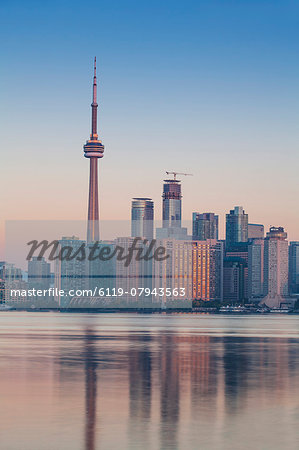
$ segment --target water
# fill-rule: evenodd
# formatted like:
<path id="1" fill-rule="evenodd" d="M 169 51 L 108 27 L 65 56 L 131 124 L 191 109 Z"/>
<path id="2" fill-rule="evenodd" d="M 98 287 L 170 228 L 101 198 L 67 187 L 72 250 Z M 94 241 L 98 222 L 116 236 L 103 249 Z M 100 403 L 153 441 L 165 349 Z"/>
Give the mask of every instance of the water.
<path id="1" fill-rule="evenodd" d="M 3 312 L 0 316 L 0 449 L 6 450 L 185 449 L 215 450 L 248 449 L 299 449 L 299 316 L 229 316 L 195 315 L 74 314 Z"/>

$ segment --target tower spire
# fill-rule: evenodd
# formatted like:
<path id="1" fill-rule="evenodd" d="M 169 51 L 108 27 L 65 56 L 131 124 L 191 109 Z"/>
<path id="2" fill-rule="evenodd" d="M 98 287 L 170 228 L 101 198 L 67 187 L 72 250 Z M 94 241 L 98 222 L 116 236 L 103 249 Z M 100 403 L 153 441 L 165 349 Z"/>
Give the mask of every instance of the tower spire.
<path id="1" fill-rule="evenodd" d="M 98 138 L 97 131 L 97 110 L 98 106 L 97 101 L 97 86 L 96 67 L 96 56 L 94 59 L 94 68 L 93 87 L 93 100 L 91 105 L 92 109 L 92 120 L 91 139 L 93 140 Z"/>

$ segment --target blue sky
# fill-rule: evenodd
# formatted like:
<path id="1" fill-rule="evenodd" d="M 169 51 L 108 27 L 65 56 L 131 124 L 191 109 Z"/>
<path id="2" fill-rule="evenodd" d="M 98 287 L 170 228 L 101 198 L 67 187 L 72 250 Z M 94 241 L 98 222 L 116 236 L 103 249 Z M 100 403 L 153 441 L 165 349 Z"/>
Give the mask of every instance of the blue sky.
<path id="1" fill-rule="evenodd" d="M 291 239 L 299 239 L 298 176 L 299 158 L 298 154 L 299 2 L 283 1 L 211 1 L 94 2 L 38 2 L 2 1 L 1 6 L 1 22 L 2 62 L 1 66 L 2 122 L 1 145 L 5 168 L 2 178 L 2 192 L 9 191 L 9 199 L 4 195 L 3 219 L 83 219 L 87 216 L 88 161 L 84 160 L 82 147 L 90 132 L 90 115 L 92 60 L 95 54 L 98 58 L 100 86 L 99 130 L 105 147 L 105 156 L 100 162 L 100 210 L 102 219 L 129 219 L 130 201 L 133 196 L 149 196 L 155 200 L 156 219 L 160 218 L 162 184 L 165 170 L 191 171 L 194 175 L 183 180 L 183 210 L 185 219 L 191 219 L 192 211 L 220 213 L 223 231 L 224 214 L 235 205 L 242 205 L 249 214 L 250 221 L 285 227 Z"/>

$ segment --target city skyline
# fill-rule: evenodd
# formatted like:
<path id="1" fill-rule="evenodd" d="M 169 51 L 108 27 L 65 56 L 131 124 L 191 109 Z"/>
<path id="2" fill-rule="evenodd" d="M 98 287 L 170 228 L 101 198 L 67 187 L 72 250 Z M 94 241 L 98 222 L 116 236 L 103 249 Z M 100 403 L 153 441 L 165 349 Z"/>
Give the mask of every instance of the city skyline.
<path id="1" fill-rule="evenodd" d="M 2 83 L 1 137 L 2 157 L 0 235 L 0 317 L 1 351 L 0 392 L 2 403 L 0 450 L 46 450 L 153 449 L 216 450 L 298 449 L 299 373 L 299 150 L 299 109 L 298 86 L 299 64 L 299 1 L 283 0 L 171 0 L 144 2 L 129 0 L 48 1 L 17 0 L 1 3 Z"/>
<path id="2" fill-rule="evenodd" d="M 160 16 L 156 17 L 154 8 L 138 6 L 133 19 L 129 13 L 131 7 L 120 2 L 119 16 L 109 5 L 101 5 L 101 12 L 107 23 L 107 29 L 96 28 L 94 39 L 86 32 L 85 42 L 90 47 L 81 46 L 72 29 L 72 21 L 83 23 L 87 10 L 78 9 L 70 22 L 64 20 L 68 12 L 67 5 L 61 6 L 59 18 L 45 5 L 32 15 L 21 2 L 17 12 L 5 4 L 4 11 L 6 20 L 2 30 L 5 35 L 5 66 L 1 75 L 7 89 L 3 94 L 3 157 L 7 169 L 3 175 L 3 193 L 8 186 L 9 194 L 2 203 L 1 244 L 3 244 L 5 220 L 43 219 L 86 220 L 86 208 L 88 167 L 82 165 L 82 146 L 90 119 L 87 103 L 90 93 L 90 65 L 94 53 L 99 56 L 99 75 L 101 86 L 101 132 L 108 149 L 100 171 L 100 192 L 106 191 L 101 197 L 100 215 L 103 220 L 129 220 L 131 198 L 136 197 L 151 197 L 155 203 L 156 217 L 161 217 L 161 184 L 166 170 L 191 171 L 195 176 L 183 181 L 183 219 L 191 222 L 192 212 L 213 212 L 219 216 L 219 237 L 224 238 L 224 215 L 235 205 L 243 205 L 251 222 L 262 223 L 267 230 L 271 225 L 285 227 L 290 240 L 298 240 L 299 213 L 296 204 L 299 192 L 296 171 L 299 163 L 297 118 L 299 111 L 299 104 L 293 93 L 296 86 L 298 69 L 295 12 L 298 8 L 289 4 L 282 7 L 260 3 L 258 20 L 255 9 L 245 2 L 237 12 L 216 2 L 220 16 L 214 14 L 213 6 L 190 4 L 187 11 L 177 4 L 164 28 L 163 20 L 168 13 L 166 5 L 160 9 Z M 48 30 L 58 19 L 54 39 L 40 29 L 47 15 Z M 126 29 L 131 26 L 126 45 L 119 40 L 124 30 L 120 18 L 127 16 Z M 155 24 L 152 29 L 146 31 L 140 27 L 140 18 Z M 180 20 L 180 41 L 173 33 L 167 34 Z M 29 50 L 19 49 L 20 38 L 29 44 Z M 158 48 L 161 43 L 167 57 L 164 62 Z M 281 26 L 284 40 L 272 31 Z M 15 152 L 7 151 L 12 145 L 19 149 L 16 163 Z M 200 36 L 201 44 L 192 41 L 196 31 Z M 13 22 L 16 31 L 13 35 L 7 31 Z M 119 185 L 125 186 L 119 202 Z M 141 43 L 136 43 L 134 37 L 138 31 Z M 257 41 L 250 39 L 254 30 Z M 62 34 L 70 38 L 61 41 Z M 197 19 L 191 20 L 195 10 Z"/>

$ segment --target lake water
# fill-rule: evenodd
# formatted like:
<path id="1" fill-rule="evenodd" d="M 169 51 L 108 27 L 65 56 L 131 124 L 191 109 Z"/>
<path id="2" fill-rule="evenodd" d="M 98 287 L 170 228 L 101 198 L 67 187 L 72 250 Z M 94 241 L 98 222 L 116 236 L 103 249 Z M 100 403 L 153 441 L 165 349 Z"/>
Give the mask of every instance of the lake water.
<path id="1" fill-rule="evenodd" d="M 299 449 L 299 316 L 232 316 L 179 314 L 173 315 L 28 313 L 27 312 L 0 312 L 0 450 L 183 449 L 217 450 L 246 449 Z"/>

